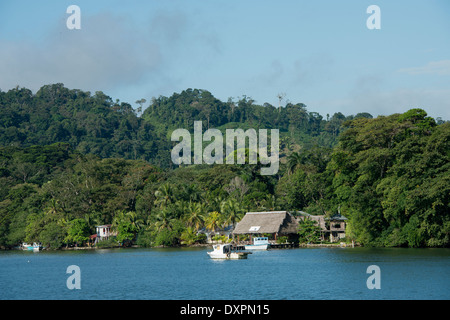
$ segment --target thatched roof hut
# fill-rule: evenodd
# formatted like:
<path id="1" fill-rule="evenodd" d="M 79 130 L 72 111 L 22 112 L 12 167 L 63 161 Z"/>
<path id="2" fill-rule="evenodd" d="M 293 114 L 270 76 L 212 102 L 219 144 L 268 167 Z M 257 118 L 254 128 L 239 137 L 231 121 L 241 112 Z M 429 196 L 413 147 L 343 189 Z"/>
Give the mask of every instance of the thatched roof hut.
<path id="1" fill-rule="evenodd" d="M 298 221 L 287 211 L 270 211 L 268 212 L 248 212 L 236 226 L 232 233 L 236 235 L 243 234 L 259 234 L 268 233 L 278 235 L 282 235 L 297 234 Z"/>

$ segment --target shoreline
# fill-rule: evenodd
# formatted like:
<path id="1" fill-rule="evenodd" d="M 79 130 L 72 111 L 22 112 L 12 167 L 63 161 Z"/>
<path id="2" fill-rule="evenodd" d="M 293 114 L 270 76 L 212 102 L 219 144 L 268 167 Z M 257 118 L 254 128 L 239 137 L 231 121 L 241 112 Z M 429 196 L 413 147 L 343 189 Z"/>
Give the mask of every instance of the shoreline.
<path id="1" fill-rule="evenodd" d="M 211 247 L 217 243 L 203 243 L 199 244 L 188 245 L 170 246 L 159 246 L 147 247 L 135 245 L 129 246 L 113 246 L 97 247 L 93 246 L 79 247 L 63 247 L 55 249 L 43 249 L 38 251 L 65 251 L 88 250 L 113 249 L 128 249 L 145 248 L 149 249 L 156 248 L 188 248 L 207 247 Z M 352 244 L 340 243 L 323 243 L 313 244 L 304 243 L 300 244 L 297 244 L 290 247 L 282 248 L 272 248 L 272 250 L 291 249 L 296 248 L 335 247 L 343 248 L 347 247 L 352 248 Z M 19 247 L 13 247 L 9 248 L 5 247 L 1 247 L 0 251 L 10 251 L 14 250 L 23 251 L 28 251 L 22 249 Z M 359 244 L 354 244 L 354 247 L 363 247 Z"/>

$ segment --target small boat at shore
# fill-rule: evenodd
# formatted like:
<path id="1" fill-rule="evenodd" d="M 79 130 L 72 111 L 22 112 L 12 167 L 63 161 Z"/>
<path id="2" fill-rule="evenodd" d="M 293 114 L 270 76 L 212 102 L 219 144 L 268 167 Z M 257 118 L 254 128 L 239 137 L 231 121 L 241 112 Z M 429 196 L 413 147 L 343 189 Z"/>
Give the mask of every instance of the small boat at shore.
<path id="1" fill-rule="evenodd" d="M 253 244 L 245 245 L 245 249 L 248 250 L 268 250 L 270 246 L 269 242 L 268 237 L 254 237 L 252 243 Z"/>
<path id="2" fill-rule="evenodd" d="M 37 252 L 42 249 L 42 247 L 41 243 L 37 243 L 35 241 L 32 245 L 27 243 L 22 243 L 22 250 L 29 251 Z"/>
<path id="3" fill-rule="evenodd" d="M 213 251 L 206 253 L 213 259 L 247 259 L 248 254 L 251 254 L 251 252 L 247 252 L 238 250 L 230 244 L 216 244 L 218 245 L 213 245 Z"/>

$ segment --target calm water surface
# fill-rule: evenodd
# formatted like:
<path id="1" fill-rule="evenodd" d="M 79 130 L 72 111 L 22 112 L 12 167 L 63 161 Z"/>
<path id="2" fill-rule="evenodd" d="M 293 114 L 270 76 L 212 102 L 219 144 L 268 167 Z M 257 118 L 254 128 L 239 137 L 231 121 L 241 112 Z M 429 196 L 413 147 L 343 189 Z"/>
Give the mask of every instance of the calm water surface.
<path id="1" fill-rule="evenodd" d="M 108 249 L 84 251 L 42 252 L 37 253 L 17 251 L 0 251 L 0 299 L 191 299 L 196 300 L 211 299 L 216 300 L 227 299 L 276 300 L 289 299 L 450 299 L 450 249 L 304 248 L 255 252 L 246 260 L 219 261 L 211 260 L 206 252 L 212 248 L 191 248 L 187 249 Z M 81 290 L 69 290 L 65 284 L 69 276 L 66 272 L 69 265 L 78 265 L 81 271 Z M 381 289 L 368 290 L 366 283 L 369 276 L 366 272 L 369 265 L 378 265 L 381 272 Z"/>

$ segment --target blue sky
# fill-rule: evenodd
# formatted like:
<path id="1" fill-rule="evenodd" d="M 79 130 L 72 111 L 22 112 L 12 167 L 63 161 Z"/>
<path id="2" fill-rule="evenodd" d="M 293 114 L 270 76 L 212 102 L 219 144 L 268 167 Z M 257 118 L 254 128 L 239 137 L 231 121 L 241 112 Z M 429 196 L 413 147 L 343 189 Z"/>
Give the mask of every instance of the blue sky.
<path id="1" fill-rule="evenodd" d="M 403 112 L 414 107 L 422 107 L 432 116 L 450 120 L 450 0 L 411 0 L 383 1 L 379 0 L 307 1 L 222 0 L 116 1 L 47 1 L 1 0 L 0 5 L 0 87 L 4 92 L 18 85 L 35 91 L 45 84 L 63 82 L 65 86 L 94 92 L 100 90 L 115 99 L 131 103 L 141 98 L 149 100 L 160 95 L 168 96 L 188 88 L 206 89 L 224 102 L 231 97 L 236 100 L 246 95 L 260 104 L 267 102 L 278 106 L 278 94 L 285 93 L 285 100 L 281 102 L 305 103 L 309 111 L 316 111 L 323 115 L 341 112 L 347 115 L 368 112 L 375 116 Z M 81 30 L 67 30 L 66 22 L 70 15 L 66 13 L 67 6 L 77 4 L 81 10 Z M 365 10 L 372 4 L 379 5 L 381 12 L 381 30 L 369 30 L 365 24 L 370 15 Z"/>

